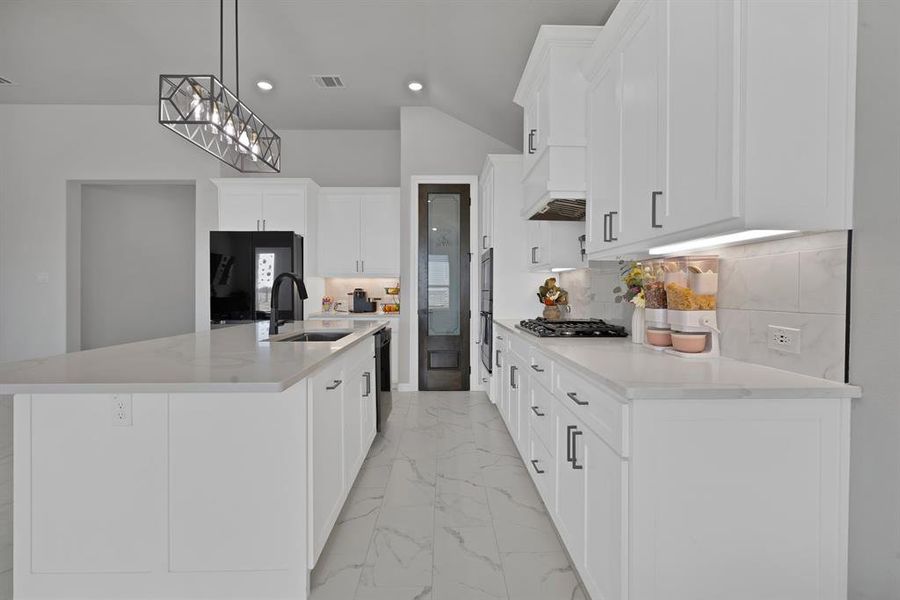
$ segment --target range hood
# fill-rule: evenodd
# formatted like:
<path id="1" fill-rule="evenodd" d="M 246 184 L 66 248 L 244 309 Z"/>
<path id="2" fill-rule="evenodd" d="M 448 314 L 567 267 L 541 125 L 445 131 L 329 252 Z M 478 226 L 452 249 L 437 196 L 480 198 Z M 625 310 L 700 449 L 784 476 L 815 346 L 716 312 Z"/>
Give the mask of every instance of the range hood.
<path id="1" fill-rule="evenodd" d="M 540 208 L 529 217 L 529 220 L 546 221 L 585 221 L 586 215 L 586 200 L 575 198 L 569 199 L 555 198 L 548 200 L 544 206 Z"/>

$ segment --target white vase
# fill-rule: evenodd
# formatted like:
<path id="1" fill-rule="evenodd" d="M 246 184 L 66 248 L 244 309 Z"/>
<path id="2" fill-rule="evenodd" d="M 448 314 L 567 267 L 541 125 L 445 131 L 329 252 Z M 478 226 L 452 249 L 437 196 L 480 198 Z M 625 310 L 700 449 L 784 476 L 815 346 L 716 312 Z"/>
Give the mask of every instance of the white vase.
<path id="1" fill-rule="evenodd" d="M 631 341 L 636 344 L 641 344 L 644 342 L 645 324 L 645 309 L 643 308 L 635 307 L 633 313 L 631 327 Z"/>

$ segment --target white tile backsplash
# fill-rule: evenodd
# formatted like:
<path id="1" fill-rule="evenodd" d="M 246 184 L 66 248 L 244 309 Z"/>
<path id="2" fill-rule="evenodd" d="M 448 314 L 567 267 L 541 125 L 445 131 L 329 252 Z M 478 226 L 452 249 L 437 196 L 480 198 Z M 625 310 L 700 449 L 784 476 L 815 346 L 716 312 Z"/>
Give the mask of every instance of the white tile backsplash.
<path id="1" fill-rule="evenodd" d="M 720 258 L 718 321 L 722 331 L 721 348 L 724 356 L 842 382 L 844 367 L 847 259 L 847 232 L 825 232 L 725 248 L 703 254 L 717 254 Z M 619 323 L 630 324 L 631 305 L 614 303 L 613 289 L 619 284 L 619 264 L 610 262 L 591 262 L 591 268 L 560 274 L 560 285 L 569 291 L 573 316 L 602 318 Z M 787 353 L 767 348 L 767 336 L 769 324 L 797 328 L 803 333 L 800 354 Z"/>

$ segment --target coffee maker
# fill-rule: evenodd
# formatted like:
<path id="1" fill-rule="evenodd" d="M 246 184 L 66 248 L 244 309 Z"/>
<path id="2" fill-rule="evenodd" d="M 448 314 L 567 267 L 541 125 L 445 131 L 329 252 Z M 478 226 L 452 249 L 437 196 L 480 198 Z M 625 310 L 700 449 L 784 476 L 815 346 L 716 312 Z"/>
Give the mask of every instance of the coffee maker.
<path id="1" fill-rule="evenodd" d="M 359 313 L 368 313 L 376 311 L 376 302 L 377 298 L 368 298 L 366 291 L 361 288 L 356 288 L 347 295 L 352 296 L 352 300 L 350 308 L 350 312 Z"/>

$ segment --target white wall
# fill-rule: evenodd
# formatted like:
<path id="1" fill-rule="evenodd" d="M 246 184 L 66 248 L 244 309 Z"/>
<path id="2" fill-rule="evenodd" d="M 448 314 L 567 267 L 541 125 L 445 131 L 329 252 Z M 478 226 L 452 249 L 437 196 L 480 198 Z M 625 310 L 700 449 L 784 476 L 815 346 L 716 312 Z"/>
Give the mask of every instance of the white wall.
<path id="1" fill-rule="evenodd" d="M 400 167 L 400 130 L 278 130 L 282 140 L 282 166 L 281 177 L 309 177 L 322 187 L 399 187 Z M 242 176 L 232 168 L 222 165 L 221 177 L 231 177 Z"/>
<path id="2" fill-rule="evenodd" d="M 219 174 L 218 161 L 159 125 L 154 106 L 0 105 L 0 122 L 4 123 L 3 142 L 0 146 L 0 320 L 0 362 L 65 353 L 67 329 L 66 316 L 66 232 L 67 182 L 72 180 L 141 182 L 156 181 L 195 181 L 197 246 L 193 261 L 208 261 L 208 231 L 217 224 L 215 187 L 208 181 Z M 208 328 L 208 284 L 198 282 L 196 292 L 197 328 Z"/>
<path id="3" fill-rule="evenodd" d="M 400 384 L 417 385 L 417 357 L 410 354 L 417 331 L 417 307 L 413 305 L 414 291 L 417 285 L 416 273 L 411 258 L 415 241 L 410 234 L 412 210 L 411 195 L 411 178 L 417 176 L 433 176 L 437 175 L 478 177 L 486 155 L 490 153 L 519 153 L 514 148 L 436 109 L 428 107 L 402 107 L 401 112 L 400 151 L 401 221 L 401 308 L 402 312 L 399 335 L 395 338 L 400 344 Z M 471 219 L 477 225 L 477 204 L 473 201 Z M 473 260 L 473 272 L 478 273 L 477 264 Z M 477 189 L 472 188 L 473 196 L 477 194 Z"/>
<path id="4" fill-rule="evenodd" d="M 900 95 L 900 2 L 860 1 L 857 88 L 856 156 L 852 271 L 850 380 L 863 387 L 863 398 L 854 402 L 851 425 L 849 597 L 854 600 L 900 599 L 900 375 L 897 346 L 900 333 L 900 261 L 897 230 L 900 222 L 900 119 L 896 100 Z"/>
<path id="5" fill-rule="evenodd" d="M 89 349 L 192 332 L 195 324 L 195 264 L 184 258 L 193 256 L 195 247 L 195 185 L 159 184 L 129 185 L 87 184 L 82 186 L 80 268 L 81 307 L 80 349 Z"/>

